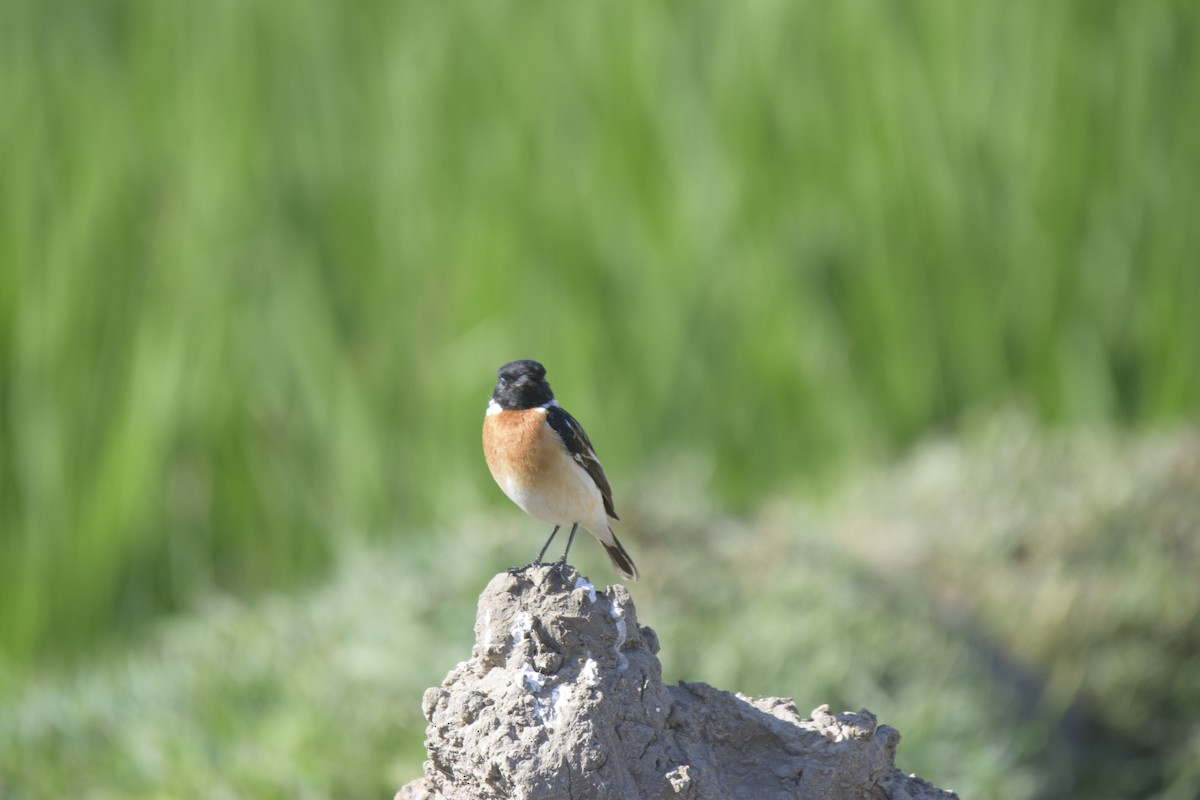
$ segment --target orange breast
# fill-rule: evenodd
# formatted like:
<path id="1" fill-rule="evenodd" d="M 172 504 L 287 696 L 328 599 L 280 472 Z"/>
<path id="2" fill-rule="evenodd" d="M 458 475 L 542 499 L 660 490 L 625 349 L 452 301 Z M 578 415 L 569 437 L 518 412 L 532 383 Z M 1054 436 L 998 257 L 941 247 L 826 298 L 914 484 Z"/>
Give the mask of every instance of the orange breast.
<path id="1" fill-rule="evenodd" d="M 505 411 L 484 416 L 483 440 L 486 459 L 493 476 L 506 495 L 531 516 L 552 525 L 579 523 L 599 537 L 607 535 L 608 527 L 602 493 L 591 476 L 569 456 L 559 437 L 546 423 L 546 409 L 536 408 L 522 411 Z"/>
<path id="2" fill-rule="evenodd" d="M 487 463 L 494 477 L 502 487 L 511 482 L 526 486 L 534 486 L 556 460 L 562 458 L 561 447 L 552 431 L 546 431 L 545 409 L 534 408 L 525 410 L 511 410 L 485 417 L 483 429 L 483 444 Z"/>

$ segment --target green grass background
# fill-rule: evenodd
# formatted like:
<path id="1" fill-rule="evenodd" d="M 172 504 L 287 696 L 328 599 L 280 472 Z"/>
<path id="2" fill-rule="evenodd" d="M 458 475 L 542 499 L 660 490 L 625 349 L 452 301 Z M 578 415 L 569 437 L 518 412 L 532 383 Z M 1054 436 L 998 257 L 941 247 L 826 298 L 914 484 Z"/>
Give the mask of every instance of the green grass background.
<path id="1" fill-rule="evenodd" d="M 1200 6 L 1187 1 L 978 2 L 521 3 L 109 2 L 8 0 L 0 13 L 0 696 L 21 697 L 46 669 L 75 671 L 145 635 L 152 620 L 197 609 L 205 596 L 300 591 L 354 548 L 391 547 L 438 562 L 490 543 L 514 512 L 491 484 L 479 454 L 478 427 L 495 368 L 515 356 L 542 359 L 565 405 L 587 424 L 624 506 L 665 473 L 696 476 L 680 493 L 717 513 L 758 514 L 770 498 L 822 492 L 924 438 L 1018 406 L 1041 424 L 1158 428 L 1200 408 Z M 468 609 L 481 581 L 446 595 L 432 587 L 447 572 L 413 569 L 403 578 Z M 475 578 L 532 554 L 535 543 L 523 528 Z M 629 523 L 628 543 L 641 562 L 665 546 Z M 469 516 L 476 525 L 452 546 L 439 544 Z"/>

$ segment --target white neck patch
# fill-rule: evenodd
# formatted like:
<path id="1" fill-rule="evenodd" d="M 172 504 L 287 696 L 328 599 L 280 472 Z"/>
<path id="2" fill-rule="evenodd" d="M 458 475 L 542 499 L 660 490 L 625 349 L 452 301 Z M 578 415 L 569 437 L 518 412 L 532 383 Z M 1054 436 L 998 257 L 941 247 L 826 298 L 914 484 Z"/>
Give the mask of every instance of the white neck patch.
<path id="1" fill-rule="evenodd" d="M 490 416 L 501 413 L 504 410 L 493 398 L 489 400 L 486 411 L 485 416 Z M 556 399 L 553 399 L 537 408 L 544 410 L 546 410 L 552 407 L 557 407 L 558 403 Z"/>

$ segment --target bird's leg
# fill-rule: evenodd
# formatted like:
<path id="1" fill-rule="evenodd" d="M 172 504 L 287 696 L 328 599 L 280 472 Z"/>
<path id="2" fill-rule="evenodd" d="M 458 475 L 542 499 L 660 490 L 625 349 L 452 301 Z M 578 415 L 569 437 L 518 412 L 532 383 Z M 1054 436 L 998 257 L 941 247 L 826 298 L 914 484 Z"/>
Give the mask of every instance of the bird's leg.
<path id="1" fill-rule="evenodd" d="M 571 532 L 569 536 L 566 548 L 561 558 L 555 562 L 555 566 L 562 567 L 566 566 L 568 554 L 579 525 L 578 523 L 575 523 L 572 528 Z"/>
<path id="2" fill-rule="evenodd" d="M 531 565 L 539 565 L 542 563 L 542 559 L 546 551 L 555 537 L 561 526 L 556 525 L 545 544 Z"/>

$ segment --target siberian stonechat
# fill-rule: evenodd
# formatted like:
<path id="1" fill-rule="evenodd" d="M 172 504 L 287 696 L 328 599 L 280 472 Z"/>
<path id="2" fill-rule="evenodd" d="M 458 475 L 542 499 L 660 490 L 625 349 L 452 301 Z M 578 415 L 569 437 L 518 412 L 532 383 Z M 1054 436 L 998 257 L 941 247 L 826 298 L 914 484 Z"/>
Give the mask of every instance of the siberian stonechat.
<path id="1" fill-rule="evenodd" d="M 566 564 L 567 554 L 580 524 L 600 541 L 621 576 L 634 581 L 639 576 L 635 565 L 611 529 L 607 518 L 618 519 L 608 481 L 585 430 L 555 399 L 541 363 L 531 360 L 516 360 L 498 369 L 498 382 L 488 404 L 483 427 L 483 445 L 487 463 L 496 482 L 511 500 L 533 517 L 555 527 L 533 563 L 538 565 L 562 525 L 572 524 L 571 533 L 559 564 Z"/>

